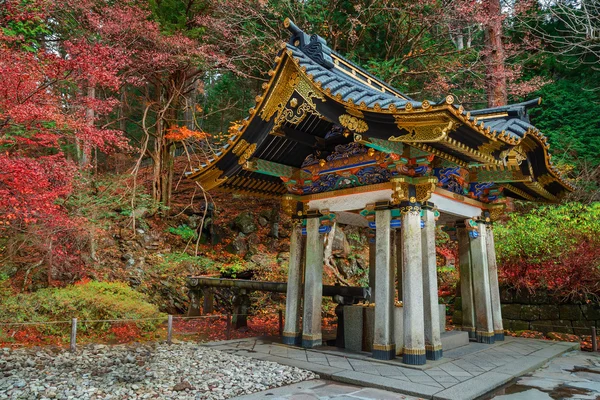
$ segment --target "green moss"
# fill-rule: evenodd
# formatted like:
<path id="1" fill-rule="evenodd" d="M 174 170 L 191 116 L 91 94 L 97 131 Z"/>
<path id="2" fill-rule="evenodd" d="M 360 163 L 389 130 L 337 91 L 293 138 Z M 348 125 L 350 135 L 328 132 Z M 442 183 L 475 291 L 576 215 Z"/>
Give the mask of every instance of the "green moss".
<path id="1" fill-rule="evenodd" d="M 35 322 L 68 321 L 76 316 L 80 321 L 87 320 L 142 319 L 158 318 L 154 320 L 137 321 L 135 325 L 144 330 L 152 330 L 163 321 L 159 318 L 167 318 L 164 314 L 159 312 L 158 307 L 148 302 L 145 295 L 132 289 L 123 283 L 91 282 L 73 285 L 62 288 L 49 288 L 40 290 L 33 293 L 22 293 L 6 298 L 0 299 L 0 321 L 15 322 Z M 104 331 L 110 329 L 110 323 L 94 322 L 80 325 L 79 330 L 83 332 L 87 330 Z M 65 326 L 55 325 L 44 326 L 43 331 L 47 333 L 63 333 Z"/>

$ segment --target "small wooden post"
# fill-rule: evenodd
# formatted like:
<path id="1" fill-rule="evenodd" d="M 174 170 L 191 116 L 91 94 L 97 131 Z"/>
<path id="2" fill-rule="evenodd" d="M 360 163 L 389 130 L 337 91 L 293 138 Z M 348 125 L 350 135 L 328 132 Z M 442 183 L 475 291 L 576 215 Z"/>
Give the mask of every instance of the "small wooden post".
<path id="1" fill-rule="evenodd" d="M 77 318 L 72 318 L 71 330 L 70 343 L 70 351 L 75 353 L 76 349 L 76 344 L 77 324 Z"/>
<path id="2" fill-rule="evenodd" d="M 592 327 L 592 333 L 591 337 L 592 345 L 592 350 L 593 352 L 597 352 L 598 350 L 597 337 L 596 328 L 594 327 Z"/>
<path id="3" fill-rule="evenodd" d="M 231 339 L 231 315 L 229 312 L 226 317 L 227 319 L 226 339 L 229 340 Z"/>
<path id="4" fill-rule="evenodd" d="M 279 336 L 282 337 L 283 335 L 283 313 L 281 309 L 278 310 L 279 322 Z"/>
<path id="5" fill-rule="evenodd" d="M 167 338 L 167 342 L 169 345 L 172 344 L 172 331 L 173 317 L 172 315 L 168 315 L 168 327 Z"/>

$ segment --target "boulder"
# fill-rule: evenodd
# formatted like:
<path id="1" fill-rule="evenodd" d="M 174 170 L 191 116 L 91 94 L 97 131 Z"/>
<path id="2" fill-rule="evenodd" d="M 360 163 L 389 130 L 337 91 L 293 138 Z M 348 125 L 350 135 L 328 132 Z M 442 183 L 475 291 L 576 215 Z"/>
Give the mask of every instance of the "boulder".
<path id="1" fill-rule="evenodd" d="M 254 222 L 254 215 L 250 212 L 243 212 L 237 216 L 234 220 L 234 227 L 242 233 L 246 235 L 256 231 L 257 227 Z"/>
<path id="2" fill-rule="evenodd" d="M 232 242 L 227 246 L 227 250 L 231 253 L 238 255 L 243 255 L 247 253 L 248 251 L 248 246 L 247 242 L 246 237 L 242 232 L 239 232 L 238 234 Z"/>
<path id="3" fill-rule="evenodd" d="M 263 227 L 267 226 L 269 222 L 265 217 L 261 216 L 259 216 L 258 220 L 258 224 L 262 227 Z"/>
<path id="4" fill-rule="evenodd" d="M 557 305 L 541 305 L 540 308 L 540 319 L 545 320 L 556 320 L 560 318 L 559 309 Z"/>
<path id="5" fill-rule="evenodd" d="M 564 305 L 559 305 L 559 309 L 560 319 L 569 320 L 582 320 L 584 319 L 582 311 L 579 305 L 569 304 L 562 304 Z"/>
<path id="6" fill-rule="evenodd" d="M 596 320 L 600 319 L 600 306 L 591 304 L 586 304 L 581 306 L 581 309 L 584 315 L 586 320 Z"/>
<path id="7" fill-rule="evenodd" d="M 181 382 L 176 384 L 172 389 L 172 391 L 178 392 L 188 390 L 194 390 L 194 388 L 189 382 L 185 381 L 181 381 Z"/>
<path id="8" fill-rule="evenodd" d="M 501 307 L 502 314 L 503 318 L 504 318 L 512 320 L 518 320 L 520 319 L 521 311 L 521 305 L 515 304 L 502 304 Z"/>
<path id="9" fill-rule="evenodd" d="M 332 254 L 339 258 L 347 258 L 351 252 L 351 248 L 349 243 L 343 230 L 338 227 L 335 231 L 335 234 L 333 239 L 332 248 Z"/>
<path id="10" fill-rule="evenodd" d="M 525 305 L 521 306 L 520 318 L 519 319 L 527 321 L 534 321 L 539 319 L 539 310 L 538 306 L 528 305 Z"/>
<path id="11" fill-rule="evenodd" d="M 596 326 L 595 325 L 595 321 L 589 321 L 584 320 L 580 321 L 572 321 L 574 334 L 579 335 L 591 335 L 591 328 Z"/>
<path id="12" fill-rule="evenodd" d="M 504 328 L 513 331 L 519 331 L 526 330 L 530 329 L 529 323 L 524 321 L 505 319 L 503 319 L 503 324 Z"/>
<path id="13" fill-rule="evenodd" d="M 143 218 L 149 215 L 149 213 L 148 209 L 144 207 L 139 207 L 141 208 L 137 208 L 132 211 L 132 217 L 137 218 Z"/>
<path id="14" fill-rule="evenodd" d="M 550 332 L 572 333 L 573 331 L 571 321 L 565 320 L 539 320 L 531 323 L 531 329 L 533 330 L 540 331 L 546 334 Z"/>

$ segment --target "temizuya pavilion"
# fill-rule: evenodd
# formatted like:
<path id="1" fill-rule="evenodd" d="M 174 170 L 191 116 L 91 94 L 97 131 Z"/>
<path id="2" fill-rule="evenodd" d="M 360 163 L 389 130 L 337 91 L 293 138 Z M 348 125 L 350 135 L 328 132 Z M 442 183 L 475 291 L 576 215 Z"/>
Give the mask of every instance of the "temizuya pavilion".
<path id="1" fill-rule="evenodd" d="M 546 139 L 529 121 L 527 110 L 539 103 L 538 99 L 518 104 L 468 112 L 449 95 L 441 102 L 413 100 L 331 50 L 323 38 L 305 33 L 287 19 L 285 24 L 292 36 L 288 43 L 284 43 L 254 108 L 237 133 L 209 162 L 190 176 L 208 190 L 218 186 L 235 192 L 282 198 L 284 210 L 293 217 L 284 334 L 284 343 L 312 347 L 321 345 L 321 315 L 323 260 L 323 234 L 328 232 L 333 219 L 340 223 L 368 227 L 375 230 L 375 242 L 372 246 L 370 284 L 375 303 L 372 354 L 377 359 L 390 359 L 401 353 L 405 364 L 420 364 L 442 356 L 436 271 L 435 228 L 437 224 L 454 227 L 459 242 L 463 329 L 479 342 L 490 343 L 504 338 L 502 322 L 493 234 L 490 223 L 503 214 L 510 199 L 553 202 L 572 188 L 559 174 L 551 162 Z M 394 339 L 395 275 L 398 279 L 398 296 L 403 302 L 403 330 L 400 341 Z M 398 271 L 391 268 L 391 253 L 398 256 Z M 304 316 L 300 325 L 301 303 Z M 391 240 L 393 229 L 399 233 Z"/>

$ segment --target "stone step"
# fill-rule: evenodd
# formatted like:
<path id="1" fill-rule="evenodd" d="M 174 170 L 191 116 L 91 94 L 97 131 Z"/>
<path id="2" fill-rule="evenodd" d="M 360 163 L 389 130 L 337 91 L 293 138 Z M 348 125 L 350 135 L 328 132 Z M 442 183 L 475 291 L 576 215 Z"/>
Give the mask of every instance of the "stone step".
<path id="1" fill-rule="evenodd" d="M 444 352 L 460 347 L 465 346 L 469 344 L 469 339 L 468 332 L 454 330 L 456 331 L 446 331 L 441 333 L 442 348 Z"/>

